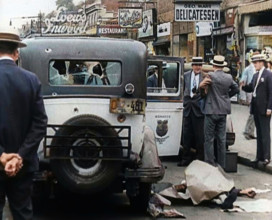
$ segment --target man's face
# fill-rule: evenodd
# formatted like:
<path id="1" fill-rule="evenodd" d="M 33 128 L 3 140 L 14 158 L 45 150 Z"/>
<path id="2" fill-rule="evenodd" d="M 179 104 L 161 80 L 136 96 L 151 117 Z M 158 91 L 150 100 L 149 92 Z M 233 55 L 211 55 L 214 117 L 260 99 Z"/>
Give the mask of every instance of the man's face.
<path id="1" fill-rule="evenodd" d="M 254 66 L 256 70 L 257 71 L 261 70 L 261 69 L 264 65 L 262 61 L 255 61 L 257 62 L 253 62 Z"/>
<path id="2" fill-rule="evenodd" d="M 201 72 L 202 68 L 202 64 L 194 64 L 193 63 L 192 68 L 195 74 L 199 74 Z"/>

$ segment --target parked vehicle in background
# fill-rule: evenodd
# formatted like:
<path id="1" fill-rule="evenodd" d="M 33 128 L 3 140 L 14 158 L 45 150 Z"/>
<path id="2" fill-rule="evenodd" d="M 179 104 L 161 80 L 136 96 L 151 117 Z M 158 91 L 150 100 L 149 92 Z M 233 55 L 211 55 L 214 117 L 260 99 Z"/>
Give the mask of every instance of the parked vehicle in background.
<path id="1" fill-rule="evenodd" d="M 115 192 L 121 192 L 125 189 L 132 205 L 136 207 L 145 209 L 148 203 L 152 183 L 156 182 L 163 178 L 164 170 L 159 159 L 153 133 L 146 125 L 145 121 L 146 91 L 146 86 L 144 82 L 146 78 L 146 46 L 138 41 L 95 38 L 52 38 L 38 37 L 24 41 L 29 45 L 20 51 L 20 66 L 37 74 L 42 84 L 45 106 L 49 121 L 48 125 L 47 134 L 44 140 L 44 145 L 39 147 L 40 169 L 34 179 L 36 186 L 41 186 L 42 192 L 46 189 L 54 193 L 57 187 L 63 188 L 70 192 L 85 195 L 92 195 L 109 189 Z"/>
<path id="2" fill-rule="evenodd" d="M 146 119 L 147 124 L 151 127 L 155 134 L 156 139 L 156 143 L 158 147 L 159 156 L 178 156 L 180 147 L 182 135 L 183 105 L 183 74 L 191 69 L 191 63 L 184 63 L 184 59 L 179 57 L 157 56 L 148 56 L 147 80 L 153 74 L 152 69 L 156 69 L 157 73 L 158 87 L 147 87 L 147 96 Z M 232 124 L 231 117 L 227 115 L 227 124 L 226 126 L 227 130 L 226 143 L 227 147 L 234 144 L 235 140 L 235 135 Z M 203 71 L 207 73 L 213 70 L 211 65 L 203 65 Z M 229 68 L 224 68 L 224 71 L 228 72 Z"/>

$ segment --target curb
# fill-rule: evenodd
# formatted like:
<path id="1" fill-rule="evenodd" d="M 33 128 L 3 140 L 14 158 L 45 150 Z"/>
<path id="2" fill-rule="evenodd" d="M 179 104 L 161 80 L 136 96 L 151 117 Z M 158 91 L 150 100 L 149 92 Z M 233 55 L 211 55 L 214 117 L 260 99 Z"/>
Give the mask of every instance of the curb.
<path id="1" fill-rule="evenodd" d="M 261 171 L 265 172 L 269 174 L 272 174 L 272 165 L 270 164 L 265 167 L 259 162 L 256 169 L 260 170 Z M 244 157 L 238 156 L 238 163 L 242 164 L 249 167 L 253 167 L 251 162 L 250 159 Z"/>

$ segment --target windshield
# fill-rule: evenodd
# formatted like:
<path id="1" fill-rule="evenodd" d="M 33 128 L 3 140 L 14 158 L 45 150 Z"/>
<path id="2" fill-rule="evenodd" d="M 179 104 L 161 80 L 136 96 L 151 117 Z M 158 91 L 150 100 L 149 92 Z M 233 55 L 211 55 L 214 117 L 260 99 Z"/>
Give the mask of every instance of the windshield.
<path id="1" fill-rule="evenodd" d="M 80 60 L 52 60 L 49 64 L 49 85 L 69 85 L 74 86 L 72 85 L 95 86 L 116 86 L 121 84 L 121 63 L 119 62 L 96 61 Z"/>

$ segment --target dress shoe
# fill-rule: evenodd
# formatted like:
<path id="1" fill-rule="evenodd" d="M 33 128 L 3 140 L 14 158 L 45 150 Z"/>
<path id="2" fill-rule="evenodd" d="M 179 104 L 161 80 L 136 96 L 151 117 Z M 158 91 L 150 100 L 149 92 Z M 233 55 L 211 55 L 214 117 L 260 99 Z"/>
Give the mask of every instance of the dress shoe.
<path id="1" fill-rule="evenodd" d="M 247 136 L 251 139 L 256 139 L 258 138 L 253 135 L 249 135 Z"/>
<path id="2" fill-rule="evenodd" d="M 253 160 L 251 160 L 250 163 L 251 163 L 253 168 L 257 168 L 258 166 L 258 164 L 259 160 L 257 159 Z"/>
<path id="3" fill-rule="evenodd" d="M 270 162 L 270 160 L 266 159 L 265 159 L 263 163 L 263 166 L 265 166 L 269 164 Z"/>

